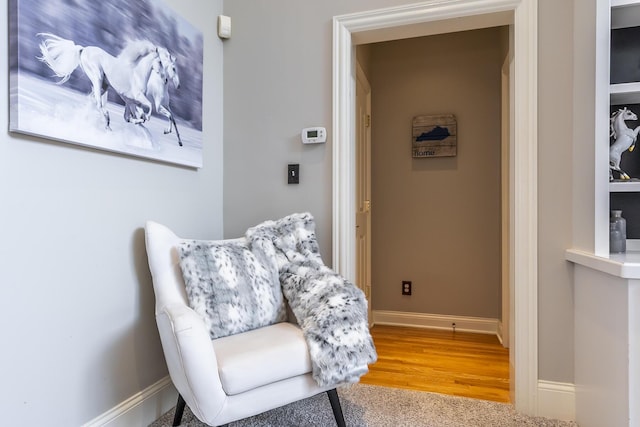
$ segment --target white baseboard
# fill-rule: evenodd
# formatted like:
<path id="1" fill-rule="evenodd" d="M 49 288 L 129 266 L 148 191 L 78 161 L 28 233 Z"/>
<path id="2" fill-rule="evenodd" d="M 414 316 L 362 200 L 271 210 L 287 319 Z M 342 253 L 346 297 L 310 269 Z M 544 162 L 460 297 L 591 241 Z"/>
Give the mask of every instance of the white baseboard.
<path id="1" fill-rule="evenodd" d="M 575 404 L 575 385 L 570 383 L 564 383 L 538 380 L 538 408 L 537 415 L 545 417 L 567 421 L 575 421 L 576 417 Z"/>
<path id="2" fill-rule="evenodd" d="M 497 326 L 496 335 L 500 343 L 501 344 L 506 347 L 503 338 L 503 325 L 502 321 L 498 320 Z"/>
<path id="3" fill-rule="evenodd" d="M 147 426 L 176 405 L 177 392 L 173 386 L 169 377 L 167 376 L 144 390 L 136 394 L 108 411 L 85 424 L 81 427 L 118 427 Z M 568 421 L 575 421 L 575 388 L 574 384 L 538 380 L 538 416 Z M 412 324 L 402 324 L 409 326 L 431 327 Z"/>
<path id="4" fill-rule="evenodd" d="M 498 319 L 471 317 L 448 315 L 431 314 L 376 310 L 372 310 L 373 324 L 385 325 L 417 327 L 437 329 L 453 330 L 452 324 L 455 324 L 455 331 L 480 333 L 498 335 Z"/>
<path id="5" fill-rule="evenodd" d="M 137 393 L 110 410 L 83 425 L 83 427 L 118 427 L 147 426 L 173 407 L 176 403 L 177 397 L 177 393 L 169 377 L 167 376 L 138 393 Z"/>

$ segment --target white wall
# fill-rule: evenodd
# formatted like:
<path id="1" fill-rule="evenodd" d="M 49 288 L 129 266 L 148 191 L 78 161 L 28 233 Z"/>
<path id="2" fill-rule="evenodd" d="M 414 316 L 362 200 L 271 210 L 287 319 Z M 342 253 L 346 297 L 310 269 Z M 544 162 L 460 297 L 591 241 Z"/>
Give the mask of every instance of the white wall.
<path id="1" fill-rule="evenodd" d="M 8 59 L 4 49 L 0 59 L 0 129 L 0 261 L 0 321 L 2 325 L 0 362 L 2 425 L 74 426 L 87 422 L 164 377 L 167 373 L 154 320 L 154 298 L 147 265 L 143 229 L 145 220 L 154 219 L 167 224 L 183 235 L 205 238 L 222 237 L 222 42 L 216 37 L 215 18 L 222 9 L 222 0 L 167 0 L 168 4 L 203 32 L 205 40 L 204 119 L 204 168 L 197 170 L 169 165 L 16 134 L 8 134 Z M 0 10 L 0 46 L 8 46 L 7 1 Z M 181 78 L 189 78 L 185 69 Z"/>

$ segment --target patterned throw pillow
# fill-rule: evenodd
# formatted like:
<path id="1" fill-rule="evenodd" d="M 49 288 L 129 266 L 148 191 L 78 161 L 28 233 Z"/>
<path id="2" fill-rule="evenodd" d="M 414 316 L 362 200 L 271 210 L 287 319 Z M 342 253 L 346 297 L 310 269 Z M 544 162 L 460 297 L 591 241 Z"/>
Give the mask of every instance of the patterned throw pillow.
<path id="1" fill-rule="evenodd" d="M 240 333 L 286 320 L 286 309 L 276 266 L 262 265 L 241 240 L 225 241 L 206 241 L 188 240 L 179 244 L 178 249 L 189 305 L 204 318 L 212 339 Z"/>

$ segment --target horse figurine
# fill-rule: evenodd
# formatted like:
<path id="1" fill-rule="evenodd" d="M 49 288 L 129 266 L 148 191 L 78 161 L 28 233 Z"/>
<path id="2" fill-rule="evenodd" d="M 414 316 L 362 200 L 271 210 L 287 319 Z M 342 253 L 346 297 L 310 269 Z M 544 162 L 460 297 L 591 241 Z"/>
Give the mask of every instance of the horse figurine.
<path id="1" fill-rule="evenodd" d="M 61 79 L 57 84 L 63 84 L 68 80 L 75 69 L 80 66 L 92 84 L 92 94 L 97 108 L 105 118 L 106 128 L 110 130 L 110 119 L 109 114 L 105 107 L 107 100 L 107 87 L 112 87 L 119 96 L 127 103 L 133 103 L 143 108 L 143 117 L 141 121 L 149 120 L 152 110 L 152 104 L 145 95 L 147 82 L 153 70 L 158 70 L 163 66 L 159 58 L 158 49 L 151 43 L 147 41 L 137 41 L 128 43 L 116 58 L 97 46 L 80 46 L 73 42 L 49 33 L 38 33 L 44 40 L 39 44 L 41 55 L 38 59 L 47 64 L 57 77 Z"/>
<path id="2" fill-rule="evenodd" d="M 610 181 L 613 181 L 613 170 L 620 174 L 620 178 L 624 180 L 629 180 L 630 176 L 620 169 L 621 156 L 626 150 L 633 151 L 640 129 L 640 125 L 632 130 L 625 123 L 626 120 L 637 120 L 637 115 L 625 107 L 613 113 L 610 122 L 610 137 L 614 138 L 614 143 L 610 147 L 609 153 L 610 161 Z"/>

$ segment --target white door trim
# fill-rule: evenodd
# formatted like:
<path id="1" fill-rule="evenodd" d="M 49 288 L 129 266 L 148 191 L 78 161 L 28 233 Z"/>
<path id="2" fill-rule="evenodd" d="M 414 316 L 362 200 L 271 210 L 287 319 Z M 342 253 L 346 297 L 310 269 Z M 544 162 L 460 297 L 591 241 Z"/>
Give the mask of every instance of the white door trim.
<path id="1" fill-rule="evenodd" d="M 356 285 L 364 291 L 368 304 L 368 317 L 370 325 L 373 325 L 372 304 L 371 267 L 371 153 L 371 86 L 360 64 L 356 60 L 356 112 L 361 113 L 356 119 L 356 210 L 360 218 L 356 222 L 357 231 L 356 260 Z M 362 100 L 358 100 L 358 91 L 363 92 Z"/>
<path id="2" fill-rule="evenodd" d="M 433 0 L 415 4 L 333 17 L 333 164 L 333 268 L 348 279 L 354 280 L 356 268 L 355 243 L 355 75 L 355 49 L 352 36 L 384 30 L 387 41 L 400 37 L 393 34 L 393 28 L 404 29 L 425 23 L 424 35 L 434 31 L 426 29 L 429 23 L 442 25 L 446 20 L 453 19 L 455 23 L 468 18 L 477 22 L 478 17 L 509 13 L 512 18 L 514 37 L 514 54 L 515 70 L 513 78 L 515 97 L 512 107 L 514 116 L 514 138 L 511 156 L 514 175 L 512 208 L 514 220 L 511 226 L 511 253 L 514 258 L 512 292 L 512 314 L 511 325 L 515 339 L 511 343 L 515 364 L 513 373 L 515 396 L 514 403 L 517 410 L 534 416 L 537 410 L 538 359 L 537 298 L 537 6 L 537 0 Z"/>

